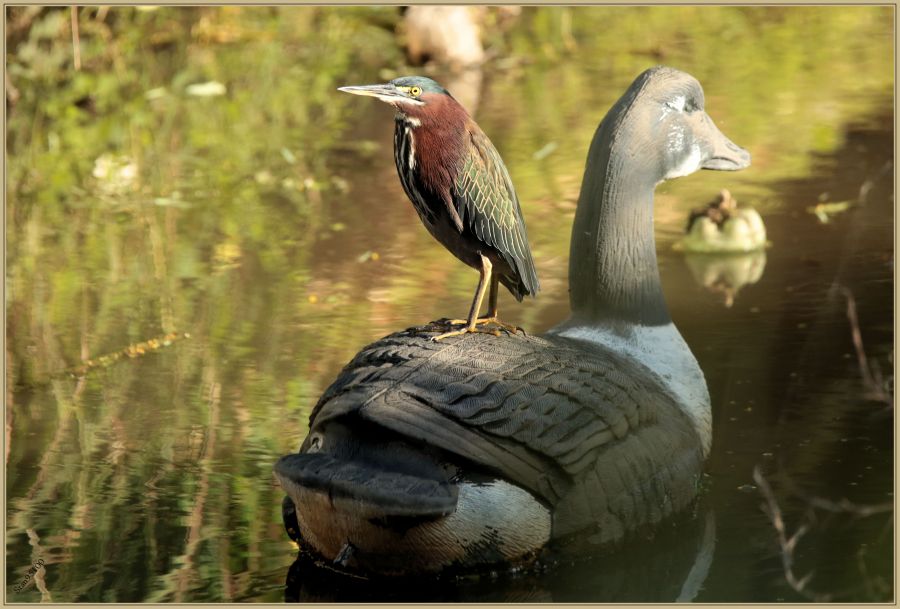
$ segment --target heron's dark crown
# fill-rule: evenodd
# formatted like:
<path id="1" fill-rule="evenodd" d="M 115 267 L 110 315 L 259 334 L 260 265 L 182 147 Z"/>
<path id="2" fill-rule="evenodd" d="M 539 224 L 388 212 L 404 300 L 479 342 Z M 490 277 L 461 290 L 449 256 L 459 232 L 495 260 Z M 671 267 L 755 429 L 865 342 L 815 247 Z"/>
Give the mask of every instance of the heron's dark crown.
<path id="1" fill-rule="evenodd" d="M 416 86 L 422 89 L 423 93 L 430 93 L 447 95 L 452 97 L 449 92 L 436 82 L 429 78 L 421 76 L 403 76 L 390 81 L 390 83 L 397 87 L 412 87 Z"/>

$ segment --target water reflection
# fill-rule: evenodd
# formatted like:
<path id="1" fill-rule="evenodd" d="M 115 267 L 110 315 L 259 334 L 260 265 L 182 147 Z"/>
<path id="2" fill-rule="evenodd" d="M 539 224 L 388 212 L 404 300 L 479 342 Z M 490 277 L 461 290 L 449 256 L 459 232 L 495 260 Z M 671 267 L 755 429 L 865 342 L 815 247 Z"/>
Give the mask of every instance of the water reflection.
<path id="1" fill-rule="evenodd" d="M 469 68 L 463 70 L 449 73 L 439 80 L 444 86 L 471 115 L 475 115 L 481 96 L 481 92 L 483 80 L 483 71 L 479 68 Z"/>
<path id="2" fill-rule="evenodd" d="M 573 558 L 569 553 L 563 563 L 548 555 L 539 561 L 540 566 L 525 572 L 488 574 L 459 578 L 451 576 L 439 579 L 423 578 L 367 579 L 339 574 L 302 552 L 288 570 L 285 583 L 285 601 L 292 602 L 512 602 L 518 603 L 603 602 L 690 602 L 696 600 L 706 581 L 715 552 L 716 542 L 716 526 L 714 512 L 701 501 L 693 514 L 676 519 L 654 533 L 632 537 L 620 549 L 589 558 Z"/>
<path id="3" fill-rule="evenodd" d="M 354 108 L 333 89 L 349 82 L 378 82 L 381 69 L 412 73 L 395 38 L 397 7 L 164 7 L 154 11 L 80 6 L 82 71 L 73 71 L 70 8 L 10 7 L 7 34 L 7 102 L 6 581 L 19 583 L 39 557 L 46 565 L 22 591 L 7 590 L 10 602 L 271 601 L 283 600 L 285 573 L 296 555 L 281 526 L 280 491 L 271 480 L 271 463 L 296 449 L 315 399 L 363 344 L 446 311 L 466 310 L 471 297 L 471 273 L 430 240 L 401 190 L 388 152 L 393 128 L 388 108 Z M 635 75 L 657 61 L 647 50 L 700 78 L 720 127 L 753 152 L 754 166 L 734 181 L 708 175 L 662 187 L 656 215 L 660 268 L 672 315 L 699 360 L 711 389 L 715 425 L 707 502 L 716 507 L 716 552 L 698 602 L 804 601 L 785 581 L 776 533 L 763 511 L 751 472 L 760 464 L 792 533 L 809 520 L 810 497 L 871 507 L 893 502 L 893 410 L 866 379 L 890 397 L 894 362 L 893 171 L 894 105 L 893 26 L 891 6 L 571 7 L 571 34 L 559 9 L 527 6 L 507 37 L 492 33 L 499 59 L 484 66 L 476 117 L 503 155 L 520 195 L 544 291 L 535 302 L 509 307 L 510 321 L 541 332 L 567 315 L 567 245 L 588 143 L 601 116 Z M 696 288 L 692 269 L 668 247 L 681 234 L 688 211 L 725 186 L 763 213 L 773 247 L 766 252 L 765 273 L 726 308 Z M 811 588 L 838 601 L 885 601 L 894 597 L 893 513 L 865 515 L 814 508 L 816 519 L 798 543 L 796 574 L 815 573 Z M 535 598 L 605 599 L 592 577 L 620 564 L 615 557 L 589 571 L 565 567 L 541 577 Z M 51 377 L 91 358 L 178 330 L 193 338 L 73 379 Z M 110 194 L 90 176 L 104 154 L 124 171 L 129 191 Z M 869 377 L 861 371 L 844 297 L 835 281 L 851 290 Z M 636 600 L 676 598 L 687 569 L 664 591 L 648 578 Z M 805 210 L 823 200 L 855 203 L 823 224 Z M 188 97 L 186 86 L 214 79 L 227 85 L 226 96 Z M 472 601 L 492 593 L 488 584 L 464 592 Z"/>
<path id="4" fill-rule="evenodd" d="M 687 253 L 684 257 L 685 261 L 697 285 L 718 296 L 726 308 L 732 307 L 738 293 L 743 287 L 757 283 L 761 278 L 765 269 L 766 259 L 765 250 L 744 254 L 727 254 L 723 255 Z"/>

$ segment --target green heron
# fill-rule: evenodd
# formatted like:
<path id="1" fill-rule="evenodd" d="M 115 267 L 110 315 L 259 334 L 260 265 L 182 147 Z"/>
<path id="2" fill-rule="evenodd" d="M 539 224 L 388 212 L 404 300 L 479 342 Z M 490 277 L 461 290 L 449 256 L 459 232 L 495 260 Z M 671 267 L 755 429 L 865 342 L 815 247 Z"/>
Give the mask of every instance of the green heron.
<path id="1" fill-rule="evenodd" d="M 502 282 L 520 302 L 526 294 L 534 296 L 540 290 L 520 207 L 510 176 L 498 152 L 485 134 L 447 90 L 429 78 L 412 76 L 399 78 L 385 84 L 341 87 L 339 91 L 374 97 L 395 107 L 394 157 L 402 186 L 428 231 L 460 260 L 479 271 L 481 276 L 467 320 L 449 320 L 450 325 L 465 324 L 463 328 L 446 332 L 432 338 L 437 340 L 470 332 L 497 332 L 479 329 L 478 325 L 492 323 L 514 331 L 514 327 L 499 321 L 497 300 L 498 284 Z M 485 317 L 477 317 L 489 285 L 489 314 Z"/>

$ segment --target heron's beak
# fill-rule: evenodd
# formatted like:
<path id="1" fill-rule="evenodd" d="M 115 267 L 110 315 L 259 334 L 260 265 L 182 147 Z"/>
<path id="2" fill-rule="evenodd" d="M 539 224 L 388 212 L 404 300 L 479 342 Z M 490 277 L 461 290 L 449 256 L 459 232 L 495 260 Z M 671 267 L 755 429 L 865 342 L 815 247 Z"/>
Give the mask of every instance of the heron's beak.
<path id="1" fill-rule="evenodd" d="M 385 84 L 358 86 L 347 86 L 338 88 L 339 91 L 345 92 L 357 95 L 374 97 L 386 103 L 411 103 L 409 102 L 420 103 L 412 99 L 403 91 L 397 88 L 394 84 Z"/>

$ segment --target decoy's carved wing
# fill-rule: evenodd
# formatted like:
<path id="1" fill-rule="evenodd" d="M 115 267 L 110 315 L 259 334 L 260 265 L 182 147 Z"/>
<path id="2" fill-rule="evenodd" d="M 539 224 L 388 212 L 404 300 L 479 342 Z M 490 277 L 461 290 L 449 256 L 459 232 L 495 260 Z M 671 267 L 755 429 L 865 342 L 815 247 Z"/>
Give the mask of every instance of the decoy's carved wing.
<path id="1" fill-rule="evenodd" d="M 635 501 L 632 493 L 642 493 L 650 503 L 664 503 L 671 486 L 667 480 L 683 469 L 699 468 L 699 443 L 687 418 L 678 411 L 674 400 L 646 368 L 603 353 L 593 354 L 568 339 L 470 334 L 452 342 L 433 343 L 425 336 L 402 332 L 385 337 L 362 350 L 321 398 L 310 418 L 313 429 L 333 419 L 358 416 L 419 442 L 425 442 L 513 481 L 552 505 L 560 504 L 579 522 L 598 509 L 612 513 L 636 511 L 623 501 Z M 618 486 L 621 499 L 598 500 L 596 484 Z M 616 481 L 577 482 L 596 475 L 599 468 L 613 468 Z M 606 455 L 624 451 L 626 459 L 604 465 Z M 685 455 L 686 463 L 666 463 L 672 455 Z"/>
<path id="2" fill-rule="evenodd" d="M 537 293 L 538 282 L 528 241 L 522 211 L 509 174 L 498 152 L 484 133 L 473 123 L 470 129 L 470 137 L 463 155 L 462 166 L 451 194 L 458 214 L 480 240 L 498 250 L 510 266 L 518 271 L 530 293 Z"/>

